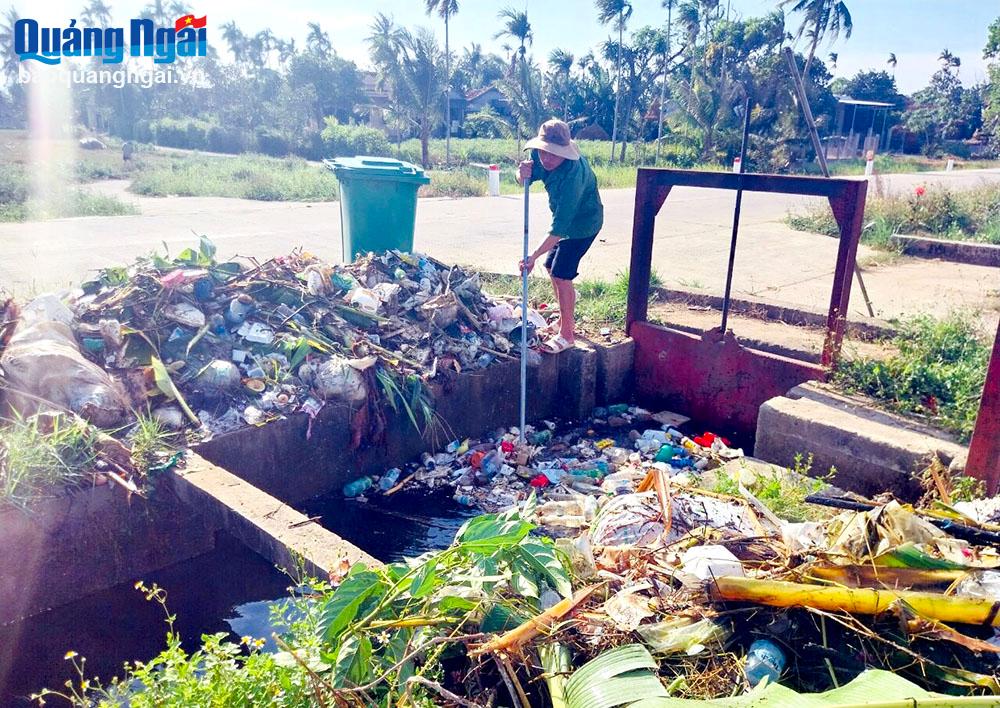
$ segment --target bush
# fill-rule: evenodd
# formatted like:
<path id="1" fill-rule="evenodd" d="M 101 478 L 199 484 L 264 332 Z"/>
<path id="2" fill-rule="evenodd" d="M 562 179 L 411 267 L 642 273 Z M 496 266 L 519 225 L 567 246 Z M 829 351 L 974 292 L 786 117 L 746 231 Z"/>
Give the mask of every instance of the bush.
<path id="1" fill-rule="evenodd" d="M 334 117 L 326 117 L 326 125 L 321 134 L 327 156 L 332 157 L 361 155 L 388 156 L 392 155 L 392 148 L 384 133 L 380 130 L 364 126 L 344 125 L 339 124 Z"/>
<path id="2" fill-rule="evenodd" d="M 985 378 L 989 347 L 969 316 L 955 314 L 944 320 L 936 320 L 926 315 L 906 322 L 893 342 L 899 350 L 898 354 L 884 361 L 864 359 L 845 361 L 838 369 L 835 380 L 843 388 L 864 393 L 898 411 L 928 416 L 932 422 L 957 434 L 963 442 L 970 438 L 975 423 Z"/>
<path id="3" fill-rule="evenodd" d="M 421 187 L 419 193 L 420 197 L 461 197 L 484 196 L 486 192 L 486 177 L 480 170 L 478 176 L 469 172 L 459 171 L 435 171 L 429 174 L 431 182 L 427 185 Z"/>
<path id="4" fill-rule="evenodd" d="M 293 152 L 298 155 L 308 160 L 318 161 L 327 156 L 325 145 L 321 131 L 317 130 L 307 130 L 297 138 L 293 147 Z"/>
<path id="5" fill-rule="evenodd" d="M 207 145 L 207 132 L 213 126 L 209 122 L 196 119 L 182 119 L 162 118 L 150 122 L 149 128 L 151 132 L 152 141 L 159 145 L 184 149 L 204 150 Z"/>
<path id="6" fill-rule="evenodd" d="M 289 155 L 289 141 L 284 135 L 276 131 L 260 126 L 255 131 L 255 139 L 258 152 L 275 157 L 283 157 Z"/>
<path id="7" fill-rule="evenodd" d="M 866 204 L 864 223 L 871 226 L 863 232 L 863 240 L 876 247 L 887 241 L 886 236 L 894 234 L 920 234 L 952 240 L 973 240 L 1000 244 L 1000 185 L 985 184 L 968 190 L 956 191 L 941 187 L 918 187 L 906 196 L 894 195 L 871 199 Z M 839 231 L 830 209 L 824 205 L 804 213 L 790 214 L 786 222 L 793 228 L 828 235 L 838 235 Z"/>
<path id="8" fill-rule="evenodd" d="M 243 152 L 246 148 L 247 140 L 246 134 L 242 131 L 235 129 L 229 129 L 218 125 L 214 125 L 208 130 L 207 137 L 207 149 L 213 152 L 228 153 L 235 154 Z"/>
<path id="9" fill-rule="evenodd" d="M 29 196 L 29 186 L 28 179 L 23 167 L 16 165 L 5 165 L 0 167 L 0 205 L 6 205 L 23 204 Z"/>

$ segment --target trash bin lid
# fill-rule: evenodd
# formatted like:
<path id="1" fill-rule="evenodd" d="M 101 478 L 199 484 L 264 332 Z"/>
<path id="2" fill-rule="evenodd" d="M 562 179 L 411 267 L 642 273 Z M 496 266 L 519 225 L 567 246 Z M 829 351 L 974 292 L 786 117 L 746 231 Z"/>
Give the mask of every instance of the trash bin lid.
<path id="1" fill-rule="evenodd" d="M 430 182 L 430 178 L 424 175 L 423 169 L 413 164 L 392 158 L 369 156 L 356 156 L 352 157 L 342 157 L 324 161 L 328 168 L 332 170 L 339 179 L 345 178 L 380 179 L 425 184 Z"/>

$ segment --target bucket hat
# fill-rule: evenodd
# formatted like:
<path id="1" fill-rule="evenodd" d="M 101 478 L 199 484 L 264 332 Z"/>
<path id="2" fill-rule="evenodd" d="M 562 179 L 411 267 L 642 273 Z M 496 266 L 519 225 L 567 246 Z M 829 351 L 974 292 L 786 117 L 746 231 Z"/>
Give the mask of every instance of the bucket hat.
<path id="1" fill-rule="evenodd" d="M 579 160 L 580 152 L 575 142 L 571 139 L 569 126 L 561 120 L 552 119 L 543 123 L 539 128 L 538 135 L 525 143 L 524 149 L 538 149 L 571 160 Z"/>

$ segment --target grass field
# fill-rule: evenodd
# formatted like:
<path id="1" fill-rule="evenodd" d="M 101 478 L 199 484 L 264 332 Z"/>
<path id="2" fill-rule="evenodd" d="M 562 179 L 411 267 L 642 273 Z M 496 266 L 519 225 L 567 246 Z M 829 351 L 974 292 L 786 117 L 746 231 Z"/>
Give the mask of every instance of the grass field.
<path id="1" fill-rule="evenodd" d="M 926 236 L 944 239 L 1000 244 L 1000 184 L 984 184 L 969 189 L 955 190 L 937 186 L 918 187 L 916 191 L 903 194 L 890 194 L 869 199 L 866 205 L 862 241 L 874 247 L 889 250 L 899 249 L 891 238 L 897 234 Z M 840 233 L 829 207 L 818 207 L 812 210 L 787 216 L 787 223 L 793 228 L 832 236 Z"/>
<path id="2" fill-rule="evenodd" d="M 165 149 L 142 144 L 130 164 L 122 161 L 120 140 L 105 137 L 106 150 L 82 150 L 72 138 L 48 143 L 47 163 L 66 179 L 65 193 L 44 208 L 31 200 L 27 192 L 20 201 L 0 198 L 0 219 L 10 221 L 63 216 L 134 214 L 136 209 L 111 197 L 92 196 L 76 189 L 77 185 L 104 179 L 132 179 L 131 191 L 144 196 L 217 196 L 269 201 L 322 201 L 338 199 L 337 181 L 323 165 L 298 158 L 276 158 L 256 154 L 220 155 Z M 440 169 L 445 160 L 443 139 L 430 141 L 431 162 L 436 166 L 427 172 L 432 182 L 419 190 L 419 196 L 462 198 L 487 194 L 486 170 L 480 165 L 497 164 L 501 166 L 501 193 L 509 194 L 522 191 L 514 178 L 517 142 L 503 139 L 453 139 L 452 144 L 452 168 Z M 602 189 L 634 187 L 637 165 L 653 164 L 655 156 L 652 145 L 630 145 L 627 165 L 610 163 L 610 141 L 579 141 L 580 149 L 592 166 Z M 21 188 L 15 185 L 15 192 L 27 190 L 28 182 L 24 179 L 36 148 L 22 131 L 0 131 L 0 165 L 24 169 L 0 173 L 0 189 L 20 180 Z M 882 173 L 923 171 L 944 168 L 944 161 L 914 156 L 878 156 L 875 169 Z M 659 166 L 722 170 L 726 166 L 699 163 L 694 155 L 673 146 L 666 146 Z M 396 157 L 417 163 L 420 157 L 419 141 L 409 140 L 392 148 Z M 863 174 L 863 160 L 832 162 L 834 175 Z M 819 172 L 815 165 L 802 165 L 801 172 L 812 174 Z M 1000 163 L 965 163 L 966 167 L 995 166 Z M 536 184 L 532 191 L 543 191 L 543 185 Z"/>

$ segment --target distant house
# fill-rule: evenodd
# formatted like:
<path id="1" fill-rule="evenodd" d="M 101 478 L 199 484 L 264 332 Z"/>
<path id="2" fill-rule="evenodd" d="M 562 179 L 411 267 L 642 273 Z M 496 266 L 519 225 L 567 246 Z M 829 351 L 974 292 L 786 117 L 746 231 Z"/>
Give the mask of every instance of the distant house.
<path id="1" fill-rule="evenodd" d="M 888 113 L 897 107 L 891 103 L 855 99 L 848 96 L 837 96 L 837 109 L 834 125 L 834 134 L 826 139 L 827 159 L 850 159 L 862 156 L 869 152 L 877 152 L 881 146 L 885 144 L 885 135 L 888 122 Z"/>
<path id="2" fill-rule="evenodd" d="M 509 102 L 495 86 L 490 86 L 468 91 L 464 96 L 465 102 L 465 114 L 474 113 L 489 107 L 502 114 L 506 113 Z"/>
<path id="3" fill-rule="evenodd" d="M 384 111 L 390 106 L 390 95 L 388 91 L 381 83 L 377 74 L 372 71 L 361 71 L 362 93 L 364 100 L 363 108 L 367 110 L 368 116 L 368 122 L 371 127 L 386 130 Z"/>

